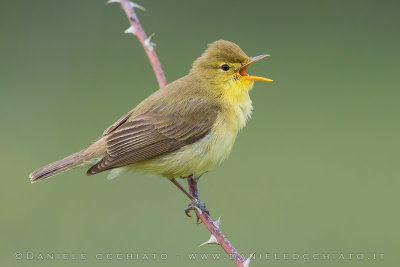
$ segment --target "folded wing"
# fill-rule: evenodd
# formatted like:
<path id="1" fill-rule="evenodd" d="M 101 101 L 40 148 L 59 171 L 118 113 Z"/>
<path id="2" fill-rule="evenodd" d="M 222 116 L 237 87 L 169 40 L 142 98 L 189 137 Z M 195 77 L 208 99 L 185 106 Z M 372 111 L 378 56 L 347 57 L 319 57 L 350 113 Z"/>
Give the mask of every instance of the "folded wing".
<path id="1" fill-rule="evenodd" d="M 206 111 L 200 104 L 199 108 L 192 108 L 187 113 L 154 111 L 139 115 L 133 118 L 123 120 L 114 130 L 108 133 L 106 141 L 107 145 L 107 152 L 105 157 L 98 163 L 90 168 L 86 174 L 91 175 L 107 170 L 131 164 L 137 162 L 153 158 L 178 149 L 186 145 L 193 143 L 207 135 L 210 131 L 217 117 L 218 108 L 208 108 Z"/>

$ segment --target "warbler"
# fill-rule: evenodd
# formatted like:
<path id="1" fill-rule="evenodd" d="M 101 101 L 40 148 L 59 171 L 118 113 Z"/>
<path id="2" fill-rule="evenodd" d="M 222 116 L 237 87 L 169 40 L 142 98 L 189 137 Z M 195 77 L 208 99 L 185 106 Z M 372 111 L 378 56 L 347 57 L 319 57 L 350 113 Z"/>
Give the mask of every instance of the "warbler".
<path id="1" fill-rule="evenodd" d="M 156 91 L 137 106 L 105 130 L 101 137 L 87 147 L 74 154 L 36 170 L 29 175 L 32 183 L 42 180 L 81 165 L 92 165 L 87 171 L 87 175 L 92 175 L 111 169 L 111 175 L 117 175 L 121 170 L 132 169 L 162 176 L 172 180 L 178 177 L 198 177 L 222 161 L 229 155 L 239 131 L 244 127 L 252 112 L 252 102 L 249 95 L 255 81 L 273 81 L 269 79 L 256 76 L 249 76 L 246 72 L 247 67 L 268 55 L 262 55 L 251 58 L 246 55 L 239 46 L 229 41 L 219 40 L 209 45 L 205 52 L 194 62 L 189 74 Z"/>

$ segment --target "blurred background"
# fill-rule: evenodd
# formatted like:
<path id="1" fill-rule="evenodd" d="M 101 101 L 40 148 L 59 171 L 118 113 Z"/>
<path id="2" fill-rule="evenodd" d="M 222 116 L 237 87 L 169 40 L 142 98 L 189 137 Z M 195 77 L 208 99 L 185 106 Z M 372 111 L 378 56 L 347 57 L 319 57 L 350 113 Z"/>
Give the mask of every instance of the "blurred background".
<path id="1" fill-rule="evenodd" d="M 270 57 L 252 66 L 248 73 L 273 78 L 273 83 L 256 83 L 251 95 L 254 103 L 254 115 L 240 135 L 229 159 L 202 177 L 199 186 L 201 198 L 208 206 L 214 219 L 222 216 L 221 229 L 241 253 L 258 252 L 251 266 L 397 266 L 399 262 L 400 218 L 399 211 L 400 109 L 399 72 L 400 68 L 399 1 L 170 1 L 137 1 L 148 10 L 136 12 L 147 34 L 156 33 L 157 52 L 169 82 L 187 74 L 193 61 L 201 54 L 209 43 L 219 39 L 230 40 L 240 45 L 250 57 L 269 52 Z M 219 246 L 197 247 L 210 237 L 205 227 L 186 217 L 183 211 L 190 201 L 165 179 L 137 173 L 126 173 L 111 181 L 106 179 L 107 173 L 87 177 L 84 169 L 76 169 L 31 186 L 27 174 L 41 166 L 77 151 L 94 140 L 111 124 L 158 88 L 151 66 L 137 38 L 122 33 L 130 24 L 118 4 L 105 5 L 105 1 L 86 0 L 54 1 L 15 1 L 0 2 L 0 115 L 1 131 L 0 242 L 0 266 L 124 266 L 131 265 L 158 266 L 234 266 Z"/>

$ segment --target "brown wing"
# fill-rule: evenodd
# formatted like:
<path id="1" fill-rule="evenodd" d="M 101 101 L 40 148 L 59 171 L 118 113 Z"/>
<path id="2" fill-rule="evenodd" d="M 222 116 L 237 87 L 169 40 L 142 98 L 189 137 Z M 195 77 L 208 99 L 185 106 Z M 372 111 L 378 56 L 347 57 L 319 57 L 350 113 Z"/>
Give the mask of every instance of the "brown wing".
<path id="1" fill-rule="evenodd" d="M 105 136 L 110 133 L 116 129 L 128 120 L 131 115 L 132 111 L 130 111 L 113 124 L 106 129 L 103 133 L 102 136 Z"/>
<path id="2" fill-rule="evenodd" d="M 153 112 L 140 115 L 132 119 L 123 121 L 116 129 L 107 136 L 107 155 L 98 163 L 89 169 L 87 173 L 89 175 L 95 174 L 110 169 L 127 165 L 144 160 L 149 159 L 178 149 L 184 146 L 195 142 L 205 136 L 209 133 L 216 119 L 218 109 L 214 108 L 202 109 L 192 109 L 188 114 L 181 116 L 177 113 L 170 113 L 166 115 L 162 112 Z"/>

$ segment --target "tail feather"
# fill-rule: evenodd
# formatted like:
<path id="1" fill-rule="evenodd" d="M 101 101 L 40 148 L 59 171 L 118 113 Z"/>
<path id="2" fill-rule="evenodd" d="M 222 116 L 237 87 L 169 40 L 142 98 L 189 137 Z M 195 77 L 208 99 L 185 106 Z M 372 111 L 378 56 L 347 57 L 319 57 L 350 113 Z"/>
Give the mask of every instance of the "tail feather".
<path id="1" fill-rule="evenodd" d="M 60 160 L 49 164 L 31 173 L 29 177 L 32 183 L 42 180 L 79 166 L 85 163 L 92 163 L 90 162 L 96 163 L 99 157 L 101 157 L 103 153 L 103 149 L 102 140 L 98 140 L 98 141 L 94 143 L 90 146 L 78 152 L 64 158 Z"/>
<path id="2" fill-rule="evenodd" d="M 45 179 L 60 173 L 78 166 L 85 162 L 85 160 L 83 156 L 82 158 L 83 151 L 81 151 L 64 158 L 58 161 L 49 164 L 33 172 L 29 175 L 31 182 L 32 183 Z"/>

